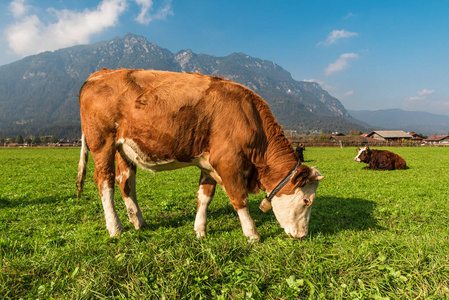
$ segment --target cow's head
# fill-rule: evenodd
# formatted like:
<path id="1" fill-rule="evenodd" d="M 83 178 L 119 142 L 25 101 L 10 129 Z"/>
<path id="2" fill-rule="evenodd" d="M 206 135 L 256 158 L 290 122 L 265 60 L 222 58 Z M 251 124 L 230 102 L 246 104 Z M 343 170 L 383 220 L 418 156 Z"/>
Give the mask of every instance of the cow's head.
<path id="1" fill-rule="evenodd" d="M 293 176 L 290 181 L 281 192 L 272 198 L 272 209 L 280 225 L 284 229 L 286 233 L 296 238 L 302 238 L 306 236 L 308 232 L 308 227 L 311 211 L 316 195 L 316 191 L 320 180 L 324 178 L 318 170 L 304 165 L 301 165 Z"/>
<path id="2" fill-rule="evenodd" d="M 354 159 L 357 163 L 364 162 L 364 163 L 368 163 L 371 161 L 372 151 L 373 150 L 370 150 L 368 146 L 366 146 L 360 149 L 358 147 L 357 149 L 358 154 L 357 155 Z"/>

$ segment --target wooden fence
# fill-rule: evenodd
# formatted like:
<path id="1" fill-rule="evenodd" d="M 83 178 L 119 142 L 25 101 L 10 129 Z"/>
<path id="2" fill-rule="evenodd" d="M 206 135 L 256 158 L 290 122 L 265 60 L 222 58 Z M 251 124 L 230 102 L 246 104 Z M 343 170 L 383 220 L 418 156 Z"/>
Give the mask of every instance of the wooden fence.
<path id="1" fill-rule="evenodd" d="M 341 140 L 331 139 L 326 141 L 322 141 L 311 139 L 306 140 L 300 139 L 301 140 L 291 139 L 292 143 L 295 147 L 299 143 L 303 143 L 307 147 L 341 147 L 339 148 L 348 147 L 360 147 L 367 146 L 375 148 L 378 147 L 434 147 L 449 146 L 448 144 L 429 144 L 421 142 L 407 141 L 408 142 L 388 141 L 365 141 L 357 140 L 359 141 L 351 140 Z"/>

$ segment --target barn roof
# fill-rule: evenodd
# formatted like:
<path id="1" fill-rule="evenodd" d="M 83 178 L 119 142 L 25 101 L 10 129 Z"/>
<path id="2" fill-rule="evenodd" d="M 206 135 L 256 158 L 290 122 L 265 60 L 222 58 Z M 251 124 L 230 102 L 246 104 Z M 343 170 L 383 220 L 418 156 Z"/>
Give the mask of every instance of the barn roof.
<path id="1" fill-rule="evenodd" d="M 375 134 L 376 134 L 386 139 L 402 139 L 402 138 L 406 139 L 410 139 L 412 138 L 411 135 L 403 131 L 373 131 L 367 135 L 367 137 L 371 137 Z"/>
<path id="2" fill-rule="evenodd" d="M 424 140 L 427 141 L 440 141 L 445 139 L 449 137 L 448 135 L 434 135 L 429 137 L 428 138 Z"/>
<path id="3" fill-rule="evenodd" d="M 417 140 L 420 141 L 424 140 L 424 137 L 419 134 L 418 134 L 414 132 L 410 132 L 409 134 L 411 135 L 413 140 Z"/>

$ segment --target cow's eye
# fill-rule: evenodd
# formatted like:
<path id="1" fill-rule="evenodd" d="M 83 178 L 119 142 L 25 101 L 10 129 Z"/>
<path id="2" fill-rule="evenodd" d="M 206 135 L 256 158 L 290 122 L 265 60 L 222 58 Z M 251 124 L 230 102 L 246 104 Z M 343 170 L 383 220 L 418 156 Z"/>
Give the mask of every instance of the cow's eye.
<path id="1" fill-rule="evenodd" d="M 311 204 L 311 201 L 309 199 L 305 198 L 303 200 L 305 205 L 308 206 L 312 205 Z"/>

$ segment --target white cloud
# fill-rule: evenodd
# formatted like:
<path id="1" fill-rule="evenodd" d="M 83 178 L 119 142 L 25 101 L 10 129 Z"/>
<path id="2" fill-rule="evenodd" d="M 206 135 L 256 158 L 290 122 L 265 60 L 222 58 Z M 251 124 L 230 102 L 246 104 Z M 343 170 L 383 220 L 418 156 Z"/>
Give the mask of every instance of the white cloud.
<path id="1" fill-rule="evenodd" d="M 317 83 L 321 86 L 325 84 L 325 82 L 321 80 L 315 79 L 305 79 L 302 81 L 307 82 L 312 82 L 310 83 L 314 82 Z"/>
<path id="2" fill-rule="evenodd" d="M 434 90 L 425 89 L 418 91 L 416 95 L 408 98 L 411 101 L 416 101 L 425 100 L 427 95 L 430 95 L 434 93 L 436 91 Z"/>
<path id="3" fill-rule="evenodd" d="M 37 53 L 48 50 L 54 50 L 79 44 L 88 43 L 91 36 L 117 24 L 119 16 L 126 9 L 126 0 L 103 0 L 95 10 L 85 10 L 82 12 L 78 12 L 67 10 L 62 10 L 48 9 L 47 11 L 56 16 L 56 22 L 48 24 L 44 24 L 36 15 L 27 16 L 23 18 L 15 24 L 10 26 L 6 30 L 6 34 L 9 47 L 13 52 L 24 56 Z"/>
<path id="4" fill-rule="evenodd" d="M 173 13 L 171 5 L 171 0 L 165 0 L 162 7 L 157 10 L 155 14 L 151 15 L 148 13 L 153 10 L 153 1 L 151 0 L 135 0 L 136 3 L 141 6 L 141 11 L 137 17 L 136 16 L 136 21 L 141 24 L 147 24 L 154 20 L 165 20 L 168 15 L 173 15 Z"/>
<path id="5" fill-rule="evenodd" d="M 411 101 L 415 101 L 425 99 L 423 97 L 417 96 L 413 96 L 408 99 Z"/>
<path id="6" fill-rule="evenodd" d="M 350 66 L 348 62 L 349 59 L 355 59 L 359 58 L 359 55 L 355 53 L 345 53 L 341 55 L 340 56 L 336 61 L 332 63 L 327 67 L 325 71 L 325 75 L 328 76 L 332 75 L 333 73 L 342 71 L 346 69 Z"/>
<path id="7" fill-rule="evenodd" d="M 355 93 L 354 92 L 353 90 L 348 90 L 350 91 L 345 92 L 344 96 L 351 96 Z"/>
<path id="8" fill-rule="evenodd" d="M 120 15 L 127 9 L 127 0 L 102 0 L 96 8 L 91 10 L 87 9 L 81 12 L 69 10 L 57 10 L 52 8 L 46 9 L 47 13 L 53 15 L 57 21 L 50 23 L 45 23 L 36 15 L 27 15 L 28 8 L 25 4 L 25 0 L 14 0 L 10 3 L 9 10 L 15 16 L 17 20 L 15 24 L 8 26 L 4 32 L 10 49 L 16 54 L 24 56 L 39 53 L 45 51 L 51 51 L 80 44 L 87 44 L 92 36 L 118 24 Z M 153 20 L 165 19 L 168 15 L 172 15 L 171 4 L 171 0 L 166 0 L 161 8 L 157 10 L 153 16 L 148 13 L 152 10 L 153 2 L 150 0 L 134 0 L 141 7 L 141 11 L 139 15 L 136 19 L 139 23 L 147 24 Z"/>
<path id="9" fill-rule="evenodd" d="M 22 16 L 25 15 L 28 10 L 30 6 L 26 5 L 25 4 L 25 0 L 15 0 L 11 2 L 10 3 L 8 8 L 13 15 L 13 16 L 17 18 Z"/>
<path id="10" fill-rule="evenodd" d="M 419 90 L 417 94 L 420 96 L 429 95 L 434 93 L 435 91 L 436 90 L 432 90 L 424 89 L 420 91 Z"/>
<path id="11" fill-rule="evenodd" d="M 328 45 L 336 43 L 339 40 L 344 38 L 348 38 L 353 36 L 357 36 L 358 34 L 359 33 L 342 30 L 333 30 L 328 36 L 326 40 L 318 43 L 317 46 L 322 45 Z"/>
<path id="12" fill-rule="evenodd" d="M 348 19 L 352 17 L 353 17 L 357 16 L 351 12 L 349 12 L 344 18 L 344 19 Z"/>

